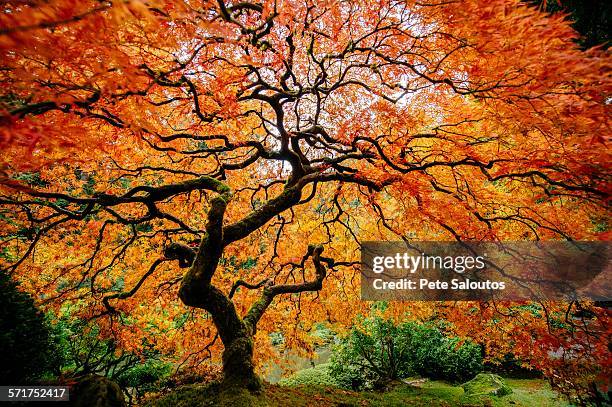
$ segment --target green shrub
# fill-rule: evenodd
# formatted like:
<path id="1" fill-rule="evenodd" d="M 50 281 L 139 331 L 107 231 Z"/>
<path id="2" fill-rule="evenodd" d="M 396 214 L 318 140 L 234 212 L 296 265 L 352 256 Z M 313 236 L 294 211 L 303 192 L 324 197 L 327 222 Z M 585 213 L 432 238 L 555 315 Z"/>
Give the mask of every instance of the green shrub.
<path id="1" fill-rule="evenodd" d="M 286 386 L 294 386 L 305 385 L 309 386 L 313 385 L 330 386 L 340 386 L 330 373 L 330 363 L 318 365 L 312 368 L 305 369 L 298 371 L 291 376 L 280 381 L 279 384 Z"/>
<path id="2" fill-rule="evenodd" d="M 341 387 L 357 390 L 379 387 L 390 381 L 416 375 L 455 382 L 466 381 L 482 370 L 482 359 L 480 347 L 474 343 L 446 336 L 438 326 L 410 322 L 397 325 L 377 317 L 363 320 L 360 329 L 354 328 L 335 349 L 331 359 L 330 374 Z"/>
<path id="3" fill-rule="evenodd" d="M 461 342 L 459 338 L 447 337 L 436 327 L 411 323 L 405 330 L 410 337 L 410 348 L 409 357 L 412 361 L 413 373 L 429 378 L 447 380 L 453 382 L 460 382 L 470 379 L 482 370 L 482 358 L 480 346 L 468 341 Z"/>
<path id="4" fill-rule="evenodd" d="M 523 379 L 538 378 L 542 377 L 542 372 L 525 364 L 519 359 L 511 353 L 507 353 L 503 358 L 499 358 L 493 361 L 486 362 L 484 365 L 484 370 L 495 373 L 507 378 L 519 378 Z"/>
<path id="5" fill-rule="evenodd" d="M 332 355 L 330 371 L 332 376 L 339 382 L 342 387 L 354 389 L 371 388 L 382 386 L 387 382 L 408 376 L 411 372 L 411 361 L 408 356 L 410 343 L 408 334 L 402 331 L 406 326 L 396 326 L 390 321 L 379 318 L 370 318 L 361 321 L 362 329 L 352 329 L 349 334 L 334 351 Z"/>
<path id="6" fill-rule="evenodd" d="M 32 297 L 28 294 L 19 290 L 17 283 L 11 279 L 6 272 L 0 270 L 0 385 L 32 384 L 55 366 L 54 348 L 44 316 L 35 306 Z"/>
<path id="7" fill-rule="evenodd" d="M 358 390 L 373 387 L 373 383 L 377 382 L 377 376 L 369 370 L 365 370 L 359 367 L 355 364 L 347 364 L 340 362 L 337 354 L 334 354 L 330 363 L 329 373 L 331 378 L 336 382 L 339 387 L 347 389 Z"/>
<path id="8" fill-rule="evenodd" d="M 117 382 L 122 389 L 132 388 L 138 400 L 148 392 L 155 392 L 161 389 L 163 380 L 170 376 L 172 369 L 170 364 L 154 359 L 149 359 L 142 363 L 128 369 L 117 377 Z"/>
<path id="9" fill-rule="evenodd" d="M 148 344 L 147 339 L 143 339 L 144 350 L 139 354 L 119 349 L 113 338 L 105 338 L 100 335 L 100 329 L 95 321 L 88 321 L 80 319 L 73 314 L 75 310 L 65 306 L 53 325 L 52 336 L 55 344 L 57 357 L 61 364 L 62 373 L 67 377 L 76 377 L 92 375 L 97 375 L 110 379 L 117 383 L 131 401 L 134 395 L 138 401 L 147 393 L 159 391 L 164 386 L 164 379 L 170 376 L 172 369 L 171 365 L 161 360 L 161 355 L 152 345 Z"/>
<path id="10" fill-rule="evenodd" d="M 117 381 L 123 387 L 141 388 L 145 390 L 156 390 L 155 384 L 160 380 L 169 376 L 171 372 L 171 365 L 158 360 L 148 360 L 143 363 L 128 370 L 118 376 Z"/>

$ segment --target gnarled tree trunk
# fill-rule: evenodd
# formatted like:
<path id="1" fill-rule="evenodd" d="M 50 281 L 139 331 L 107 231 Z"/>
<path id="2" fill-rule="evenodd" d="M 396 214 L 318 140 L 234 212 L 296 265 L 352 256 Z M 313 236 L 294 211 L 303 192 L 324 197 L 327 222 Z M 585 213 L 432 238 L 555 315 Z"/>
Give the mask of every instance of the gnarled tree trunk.
<path id="1" fill-rule="evenodd" d="M 275 285 L 265 280 L 255 285 L 238 280 L 228 296 L 210 283 L 226 245 L 244 237 L 274 216 L 300 200 L 300 187 L 287 187 L 279 197 L 271 200 L 258 211 L 238 224 L 223 227 L 223 217 L 227 204 L 231 198 L 231 190 L 218 180 L 210 179 L 207 186 L 219 194 L 212 199 L 206 226 L 206 233 L 201 242 L 197 252 L 186 246 L 175 243 L 168 246 L 165 251 L 166 258 L 179 260 L 180 267 L 189 267 L 183 278 L 179 292 L 179 297 L 185 305 L 206 310 L 211 315 L 221 340 L 225 347 L 222 358 L 225 384 L 247 388 L 252 391 L 259 391 L 262 383 L 255 371 L 253 360 L 253 340 L 257 323 L 276 295 L 320 290 L 326 274 L 324 262 L 333 267 L 333 259 L 321 257 L 323 246 L 310 246 L 302 261 L 302 266 L 311 256 L 315 267 L 315 280 L 296 284 Z M 231 299 L 236 289 L 241 286 L 251 289 L 263 288 L 261 298 L 254 303 L 243 319 L 239 316 Z"/>
<path id="2" fill-rule="evenodd" d="M 212 285 L 200 286 L 201 281 L 187 278 L 189 271 L 185 277 L 179 293 L 180 298 L 186 305 L 204 309 L 211 314 L 221 340 L 225 347 L 222 358 L 223 362 L 224 382 L 235 386 L 244 387 L 254 391 L 260 390 L 261 382 L 255 372 L 253 360 L 253 332 L 237 314 L 233 303 L 222 292 Z"/>

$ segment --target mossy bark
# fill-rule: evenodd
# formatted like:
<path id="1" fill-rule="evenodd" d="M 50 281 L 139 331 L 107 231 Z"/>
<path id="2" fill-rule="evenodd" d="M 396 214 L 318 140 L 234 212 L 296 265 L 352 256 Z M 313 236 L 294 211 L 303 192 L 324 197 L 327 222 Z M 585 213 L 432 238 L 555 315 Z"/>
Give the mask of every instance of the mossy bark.
<path id="1" fill-rule="evenodd" d="M 253 339 L 252 332 L 238 315 L 232 302 L 222 292 L 212 285 L 202 285 L 200 280 L 189 278 L 185 278 L 179 292 L 180 298 L 186 305 L 204 309 L 210 313 L 223 343 L 225 348 L 222 356 L 224 377 L 224 385 L 247 388 L 251 391 L 259 391 L 261 387 L 261 381 L 255 372 L 255 367 L 253 361 Z"/>
<path id="2" fill-rule="evenodd" d="M 223 356 L 224 385 L 246 388 L 252 391 L 260 391 L 262 382 L 255 372 L 253 360 L 253 339 L 258 321 L 277 295 L 321 290 L 326 273 L 326 269 L 323 263 L 333 266 L 333 259 L 321 257 L 323 247 L 311 245 L 302 262 L 311 257 L 315 267 L 315 280 L 293 284 L 283 284 L 275 285 L 269 282 L 265 285 L 260 299 L 254 303 L 243 319 L 239 316 L 231 299 L 211 284 L 211 276 L 217 266 L 221 252 L 215 240 L 211 239 L 212 234 L 208 234 L 203 240 L 196 258 L 192 266 L 183 278 L 179 292 L 179 296 L 185 305 L 203 309 L 210 313 L 225 348 Z M 202 253 L 209 253 L 204 257 Z"/>
<path id="3" fill-rule="evenodd" d="M 224 347 L 223 358 L 224 384 L 228 386 L 243 387 L 255 392 L 259 391 L 262 385 L 262 381 L 255 372 L 253 360 L 253 338 L 247 336 L 239 338 Z"/>
<path id="4" fill-rule="evenodd" d="M 211 199 L 205 234 L 196 252 L 177 243 L 166 248 L 167 258 L 179 260 L 179 265 L 192 264 L 184 275 L 178 295 L 185 305 L 204 309 L 211 315 L 225 349 L 223 355 L 224 385 L 246 388 L 252 391 L 260 391 L 262 383 L 255 371 L 253 360 L 253 339 L 257 322 L 275 295 L 320 289 L 325 272 L 318 260 L 323 247 L 309 249 L 309 255 L 316 255 L 317 278 L 314 282 L 292 285 L 282 285 L 264 288 L 262 299 L 258 301 L 244 319 L 239 316 L 231 299 L 211 283 L 224 249 L 228 244 L 241 239 L 263 225 L 277 214 L 299 202 L 301 195 L 301 186 L 288 186 L 281 194 L 233 225 L 223 227 L 223 220 L 226 207 L 232 196 L 231 190 L 220 182 L 206 179 L 210 186 L 218 195 Z"/>

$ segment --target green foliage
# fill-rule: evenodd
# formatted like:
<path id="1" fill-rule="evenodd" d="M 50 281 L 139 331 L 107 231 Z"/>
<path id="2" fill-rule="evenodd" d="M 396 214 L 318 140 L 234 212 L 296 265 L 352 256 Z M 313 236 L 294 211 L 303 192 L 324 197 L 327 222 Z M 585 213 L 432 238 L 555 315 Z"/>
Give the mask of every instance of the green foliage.
<path id="1" fill-rule="evenodd" d="M 244 269 L 246 270 L 251 269 L 257 265 L 257 259 L 248 257 L 244 262 L 243 261 L 239 268 Z"/>
<path id="2" fill-rule="evenodd" d="M 144 393 L 160 390 L 160 384 L 162 380 L 170 376 L 173 367 L 168 363 L 155 359 L 149 359 L 144 362 L 128 369 L 122 373 L 118 375 L 117 380 L 118 384 L 123 388 L 134 388 L 139 395 L 144 395 Z"/>
<path id="3" fill-rule="evenodd" d="M 62 371 L 67 374 L 75 376 L 93 374 L 110 377 L 114 377 L 113 371 L 126 363 L 115 363 L 117 358 L 114 340 L 101 338 L 98 326 L 71 316 L 69 311 L 54 322 L 52 334 L 57 347 L 57 353 L 61 360 Z"/>
<path id="4" fill-rule="evenodd" d="M 252 268 L 257 265 L 257 258 L 248 258 L 243 261 L 239 260 L 236 256 L 230 256 L 228 257 L 223 257 L 219 260 L 219 264 L 233 267 L 237 269 L 242 269 L 247 270 Z"/>
<path id="5" fill-rule="evenodd" d="M 14 262 L 19 258 L 7 247 L 3 247 L 0 251 L 0 258 L 2 258 L 8 261 L 9 262 Z M 3 220 L 1 214 L 0 216 L 0 220 Z"/>
<path id="6" fill-rule="evenodd" d="M 42 179 L 39 172 L 23 172 L 13 176 L 13 179 L 25 182 L 31 186 L 36 187 L 45 187 L 49 185 L 49 183 Z"/>
<path id="7" fill-rule="evenodd" d="M 318 365 L 312 368 L 300 370 L 288 378 L 281 380 L 278 384 L 288 386 L 311 385 L 334 386 L 340 386 L 330 374 L 330 363 Z"/>
<path id="8" fill-rule="evenodd" d="M 331 360 L 330 374 L 341 387 L 353 389 L 375 388 L 393 380 L 404 378 L 417 374 L 425 377 L 456 382 L 467 380 L 482 370 L 482 359 L 480 347 L 473 343 L 446 336 L 438 327 L 410 322 L 395 325 L 390 321 L 377 317 L 363 320 L 360 329 L 354 328 L 335 350 Z"/>
<path id="9" fill-rule="evenodd" d="M 526 379 L 531 378 L 538 378 L 542 377 L 542 372 L 525 364 L 519 359 L 518 359 L 511 353 L 507 353 L 503 358 L 487 362 L 484 366 L 486 371 L 493 373 L 495 373 L 507 378 L 522 378 Z"/>
<path id="10" fill-rule="evenodd" d="M 542 0 L 528 0 L 539 6 L 546 3 L 546 11 L 553 13 L 567 13 L 569 21 L 572 21 L 572 26 L 581 36 L 578 42 L 583 48 L 587 48 L 603 44 L 606 49 L 610 44 L 610 33 L 612 32 L 610 22 L 610 18 L 612 14 L 612 7 L 610 2 L 606 0 L 574 0 L 548 1 L 544 3 Z"/>
<path id="11" fill-rule="evenodd" d="M 333 343 L 337 336 L 335 332 L 323 323 L 315 324 L 315 329 L 312 336 L 318 339 L 322 343 L 326 344 Z"/>
<path id="12" fill-rule="evenodd" d="M 35 306 L 32 297 L 28 294 L 19 290 L 18 284 L 4 271 L 0 271 L 0 385 L 32 384 L 55 366 L 54 347 L 44 316 Z"/>
<path id="13" fill-rule="evenodd" d="M 99 326 L 73 317 L 69 309 L 64 309 L 65 314 L 54 323 L 52 331 L 52 338 L 56 346 L 56 353 L 61 365 L 61 369 L 66 375 L 77 376 L 95 374 L 107 377 L 118 382 L 122 388 L 135 388 L 138 393 L 157 390 L 159 382 L 170 375 L 172 366 L 160 360 L 159 354 L 152 348 L 139 355 L 118 349 L 113 339 L 100 338 Z"/>
<path id="14" fill-rule="evenodd" d="M 598 233 L 602 233 L 606 232 L 610 230 L 610 228 L 608 224 L 608 220 L 604 218 L 599 218 L 597 219 L 591 219 L 591 222 L 593 226 L 593 231 Z"/>
<path id="15" fill-rule="evenodd" d="M 147 233 L 153 231 L 153 226 L 151 222 L 144 222 L 137 225 L 136 224 L 136 229 L 137 231 Z"/>
<path id="16" fill-rule="evenodd" d="M 409 357 L 412 361 L 413 372 L 428 378 L 447 380 L 453 382 L 459 382 L 467 380 L 482 370 L 482 356 L 480 346 L 468 341 L 462 342 L 459 338 L 447 337 L 438 329 L 429 325 L 408 324 L 405 330 L 410 337 L 410 348 Z"/>
<path id="17" fill-rule="evenodd" d="M 269 334 L 269 337 L 272 345 L 274 346 L 278 346 L 284 343 L 284 338 L 281 332 L 273 332 Z"/>
<path id="18" fill-rule="evenodd" d="M 362 329 L 352 329 L 349 334 L 335 350 L 331 360 L 331 374 L 337 381 L 341 387 L 355 389 L 378 387 L 386 382 L 411 375 L 412 363 L 408 356 L 409 350 L 409 333 L 402 331 L 408 326 L 404 325 L 396 326 L 390 321 L 379 318 L 369 318 L 362 321 Z"/>
<path id="19" fill-rule="evenodd" d="M 330 375 L 340 388 L 356 390 L 368 389 L 374 387 L 375 383 L 379 382 L 379 379 L 375 373 L 368 369 L 362 369 L 354 363 L 343 364 L 341 361 L 346 354 L 343 353 L 339 358 L 337 353 L 333 355 L 330 364 Z"/>

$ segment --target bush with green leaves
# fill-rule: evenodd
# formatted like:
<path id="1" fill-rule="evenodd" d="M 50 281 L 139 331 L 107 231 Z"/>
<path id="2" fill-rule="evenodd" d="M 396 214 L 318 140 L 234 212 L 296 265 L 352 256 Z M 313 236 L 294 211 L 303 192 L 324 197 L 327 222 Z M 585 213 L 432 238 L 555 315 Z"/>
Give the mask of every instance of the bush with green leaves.
<path id="1" fill-rule="evenodd" d="M 0 385 L 32 384 L 51 371 L 56 366 L 54 347 L 46 321 L 43 313 L 37 309 L 31 296 L 20 290 L 18 284 L 4 271 L 0 271 Z"/>
<path id="2" fill-rule="evenodd" d="M 116 377 L 117 382 L 122 389 L 133 389 L 137 399 L 141 398 L 148 392 L 160 391 L 164 380 L 170 376 L 172 372 L 172 366 L 168 363 L 155 359 L 148 359 L 142 363 L 131 367 Z"/>
<path id="3" fill-rule="evenodd" d="M 432 325 L 421 325 L 413 323 L 405 325 L 411 342 L 409 356 L 412 360 L 413 372 L 427 378 L 447 380 L 453 382 L 463 382 L 470 379 L 482 370 L 483 364 L 481 347 L 469 341 L 462 341 L 458 338 L 445 336 L 441 330 Z"/>
<path id="4" fill-rule="evenodd" d="M 75 310 L 64 306 L 60 316 L 56 318 L 53 325 L 52 336 L 57 348 L 56 354 L 61 362 L 61 370 L 65 376 L 80 377 L 91 375 L 98 375 L 103 376 L 116 382 L 131 401 L 134 395 L 138 401 L 148 392 L 159 391 L 164 385 L 164 380 L 171 375 L 172 368 L 170 364 L 161 360 L 161 355 L 151 344 L 147 344 L 148 338 L 143 338 L 145 349 L 142 353 L 137 354 L 119 348 L 113 338 L 105 338 L 100 335 L 100 329 L 95 320 L 89 321 L 78 318 L 74 314 Z"/>
<path id="5" fill-rule="evenodd" d="M 353 328 L 335 349 L 331 359 L 330 374 L 341 387 L 357 390 L 380 387 L 391 381 L 415 375 L 454 382 L 462 382 L 470 379 L 482 370 L 482 358 L 480 346 L 468 341 L 462 341 L 458 338 L 446 336 L 439 326 L 409 322 L 396 325 L 391 321 L 376 317 L 361 320 L 359 328 Z"/>
<path id="6" fill-rule="evenodd" d="M 408 333 L 401 331 L 407 327 L 403 325 L 396 325 L 391 321 L 380 318 L 369 318 L 362 320 L 360 328 L 353 328 L 335 349 L 331 361 L 331 375 L 339 382 L 342 387 L 356 389 L 376 387 L 387 382 L 408 376 L 412 371 L 411 361 L 408 355 L 410 342 Z"/>
<path id="7" fill-rule="evenodd" d="M 295 373 L 291 376 L 280 381 L 279 384 L 286 386 L 296 386 L 303 385 L 310 386 L 314 385 L 327 386 L 335 386 L 339 387 L 341 385 L 330 375 L 330 364 L 328 363 L 317 365 L 311 368 L 300 370 Z"/>

